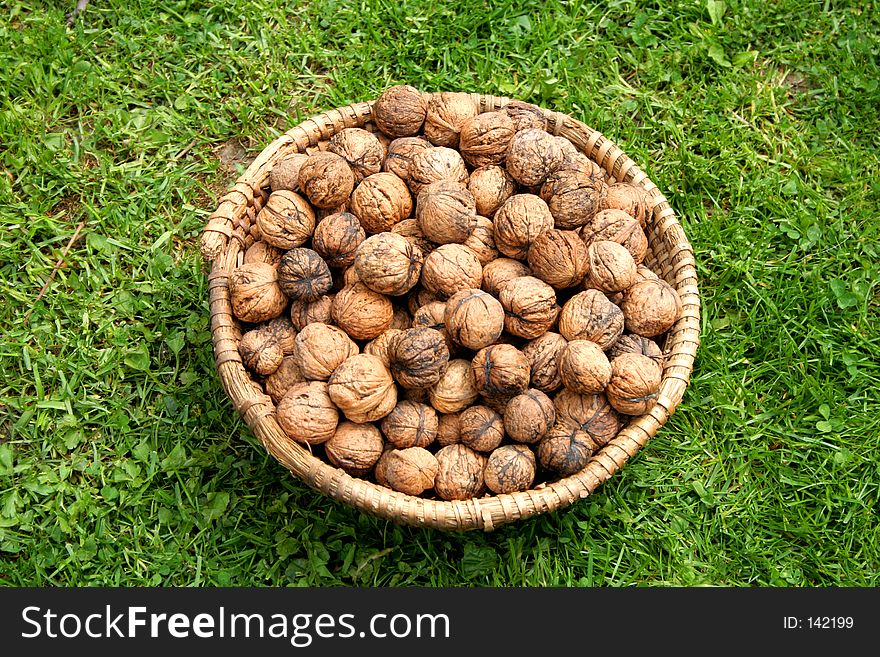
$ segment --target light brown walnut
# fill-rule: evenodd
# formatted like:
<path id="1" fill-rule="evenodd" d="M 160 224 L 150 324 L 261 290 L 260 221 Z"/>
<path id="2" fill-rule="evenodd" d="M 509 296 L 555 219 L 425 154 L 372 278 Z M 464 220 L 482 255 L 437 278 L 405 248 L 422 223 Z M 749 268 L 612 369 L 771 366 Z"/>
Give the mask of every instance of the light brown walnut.
<path id="1" fill-rule="evenodd" d="M 288 436 L 298 442 L 311 445 L 322 444 L 332 437 L 336 430 L 339 419 L 339 411 L 329 396 L 327 383 L 319 380 L 292 384 L 276 406 L 276 418 L 279 425 Z"/>
<path id="2" fill-rule="evenodd" d="M 505 329 L 510 334 L 527 339 L 534 339 L 551 329 L 560 313 L 555 290 L 546 283 L 533 276 L 524 276 L 509 280 L 499 287 L 499 300 L 505 312 Z"/>
<path id="3" fill-rule="evenodd" d="M 295 341 L 294 355 L 305 379 L 326 381 L 340 364 L 359 352 L 358 346 L 340 327 L 319 323 L 310 323 L 299 332 Z"/>
<path id="4" fill-rule="evenodd" d="M 504 329 L 505 315 L 504 309 L 498 300 L 482 290 L 472 288 L 460 291 L 449 298 L 446 303 L 444 317 L 445 327 L 454 341 L 470 350 L 477 350 L 492 344 L 499 339 Z"/>
<path id="5" fill-rule="evenodd" d="M 533 194 L 515 194 L 507 199 L 496 212 L 494 217 L 496 246 L 501 253 L 510 258 L 524 260 L 533 241 L 542 233 L 554 227 L 554 220 L 546 203 L 539 197 Z"/>
<path id="6" fill-rule="evenodd" d="M 285 250 L 301 246 L 310 238 L 314 231 L 316 224 L 316 217 L 313 209 L 307 200 L 295 192 L 286 190 L 281 190 L 271 193 L 265 204 L 256 215 L 256 223 L 263 241 L 280 249 Z"/>
<path id="7" fill-rule="evenodd" d="M 560 334 L 549 331 L 528 342 L 523 346 L 522 350 L 530 364 L 531 385 L 541 391 L 549 393 L 559 389 L 562 385 L 562 381 L 558 367 L 558 356 L 567 344 L 567 340 Z"/>
<path id="8" fill-rule="evenodd" d="M 640 281 L 629 288 L 624 292 L 621 308 L 625 319 L 625 326 L 628 331 L 647 337 L 659 336 L 669 330 L 675 323 L 681 315 L 683 309 L 679 295 L 673 287 L 661 279 Z"/>
<path id="9" fill-rule="evenodd" d="M 398 402 L 394 409 L 381 421 L 381 430 L 390 444 L 399 449 L 414 447 L 426 448 L 433 444 L 437 437 L 438 427 L 438 418 L 436 410 L 427 404 L 407 400 L 403 400 Z"/>
<path id="10" fill-rule="evenodd" d="M 371 175 L 363 180 L 351 195 L 351 211 L 358 218 L 367 235 L 389 231 L 399 222 L 409 217 L 413 208 L 413 201 L 406 183 L 394 174 L 386 172 L 380 172 Z"/>
<path id="11" fill-rule="evenodd" d="M 312 240 L 312 247 L 325 261 L 330 268 L 345 268 L 353 265 L 355 250 L 366 238 L 366 234 L 358 218 L 350 212 L 343 212 L 329 215 L 321 220 L 317 225 Z"/>
<path id="12" fill-rule="evenodd" d="M 507 170 L 514 179 L 522 185 L 530 187 L 540 185 L 545 181 L 548 176 L 559 168 L 563 161 L 563 152 L 553 136 L 541 129 L 529 128 L 516 133 L 513 137 L 506 155 L 505 163 Z"/>
<path id="13" fill-rule="evenodd" d="M 462 290 L 472 288 L 479 288 L 482 282 L 482 267 L 476 254 L 466 246 L 459 244 L 443 244 L 436 248 L 425 258 L 422 270 L 421 283 L 426 290 L 446 299 Z"/>
<path id="14" fill-rule="evenodd" d="M 614 304 L 599 290 L 590 289 L 575 294 L 563 305 L 559 318 L 558 332 L 567 340 L 581 339 L 594 341 L 604 350 L 609 349 L 622 334 L 624 329 L 624 315 L 620 308 Z"/>
<path id="15" fill-rule="evenodd" d="M 393 305 L 387 296 L 373 291 L 362 283 L 353 283 L 342 288 L 334 297 L 331 307 L 331 315 L 334 323 L 345 331 L 351 337 L 356 340 L 370 340 L 376 337 L 389 328 L 393 318 Z"/>
<path id="16" fill-rule="evenodd" d="M 535 480 L 536 472 L 536 460 L 533 452 L 528 446 L 520 444 L 499 446 L 489 455 L 484 472 L 484 478 L 487 488 L 497 494 L 504 494 L 527 490 L 531 487 Z"/>
<path id="17" fill-rule="evenodd" d="M 352 127 L 342 129 L 331 137 L 327 146 L 327 150 L 340 156 L 348 163 L 354 175 L 354 184 L 358 186 L 366 178 L 381 171 L 386 152 L 384 147 L 376 135 L 364 129 Z"/>
<path id="18" fill-rule="evenodd" d="M 278 282 L 278 270 L 270 264 L 258 262 L 240 265 L 233 270 L 229 278 L 229 291 L 234 315 L 242 322 L 259 323 L 279 316 L 286 308 L 288 301 Z"/>
<path id="19" fill-rule="evenodd" d="M 459 151 L 467 163 L 473 167 L 478 167 L 504 164 L 509 146 L 516 130 L 513 120 L 505 113 L 501 111 L 479 113 L 462 124 L 459 137 Z"/>
<path id="20" fill-rule="evenodd" d="M 354 188 L 355 180 L 354 174 L 345 159 L 334 153 L 327 151 L 320 151 L 309 156 L 307 160 L 300 166 L 298 184 L 303 193 L 314 206 L 324 209 L 336 208 L 348 201 L 350 195 Z"/>
<path id="21" fill-rule="evenodd" d="M 662 372 L 655 362 L 648 357 L 632 353 L 624 353 L 614 359 L 611 363 L 612 374 L 606 390 L 607 401 L 619 412 L 628 415 L 641 415 L 647 413 L 655 404 L 658 394 L 662 378 Z"/>
<path id="22" fill-rule="evenodd" d="M 438 470 L 434 484 L 434 489 L 438 497 L 445 500 L 464 500 L 477 497 L 482 494 L 485 489 L 483 474 L 487 457 L 462 444 L 450 444 L 439 449 L 435 455 L 438 463 Z"/>
<path id="23" fill-rule="evenodd" d="M 588 271 L 589 265 L 587 248 L 580 236 L 574 231 L 550 229 L 537 236 L 530 246 L 528 253 L 528 263 L 533 275 L 553 287 L 559 289 L 573 287 L 582 282 Z"/>
<path id="24" fill-rule="evenodd" d="M 384 442 L 380 431 L 371 423 L 356 423 L 348 421 L 342 421 L 338 426 L 334 435 L 324 443 L 325 452 L 330 463 L 353 476 L 363 476 L 369 473 L 383 453 L 384 447 Z"/>
<path id="25" fill-rule="evenodd" d="M 378 357 L 363 352 L 352 356 L 341 363 L 333 372 L 328 381 L 328 392 L 332 401 L 350 421 L 362 423 L 379 420 L 391 412 L 397 403 L 397 390 L 390 372 Z"/>
<path id="26" fill-rule="evenodd" d="M 461 92 L 441 92 L 432 94 L 427 104 L 426 118 L 423 131 L 426 138 L 432 143 L 440 147 L 458 148 L 461 130 L 466 121 L 476 116 L 479 110 L 476 104 L 469 94 Z"/>
<path id="27" fill-rule="evenodd" d="M 502 204 L 516 192 L 516 183 L 504 167 L 491 165 L 477 168 L 471 172 L 467 185 L 468 190 L 472 193 L 475 199 L 476 210 L 479 215 L 491 218 Z"/>
<path id="28" fill-rule="evenodd" d="M 611 377 L 611 365 L 608 358 L 598 344 L 587 340 L 571 340 L 560 353 L 558 359 L 559 372 L 564 386 L 569 389 L 580 394 L 594 394 L 603 392 Z"/>
<path id="29" fill-rule="evenodd" d="M 556 421 L 556 414 L 552 399 L 542 391 L 535 389 L 530 389 L 513 397 L 507 404 L 503 419 L 505 432 L 513 440 L 520 443 L 537 443 L 554 425 Z"/>
<path id="30" fill-rule="evenodd" d="M 391 138 L 409 137 L 417 135 L 422 129 L 427 113 L 427 100 L 425 94 L 410 85 L 395 85 L 385 90 L 375 101 L 372 108 L 372 117 L 379 129 Z"/>

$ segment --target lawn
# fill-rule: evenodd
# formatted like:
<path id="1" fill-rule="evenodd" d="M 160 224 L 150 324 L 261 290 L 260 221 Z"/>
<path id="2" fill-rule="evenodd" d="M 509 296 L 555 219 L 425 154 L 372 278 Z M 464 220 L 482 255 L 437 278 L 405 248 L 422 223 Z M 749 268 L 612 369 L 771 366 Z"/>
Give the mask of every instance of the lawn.
<path id="1" fill-rule="evenodd" d="M 880 586 L 880 239 L 880 7 L 874 2 L 757 1 L 637 2 L 331 0 L 323 2 L 94 0 L 70 29 L 64 20 L 75 1 L 12 1 L 0 17 L 0 318 L 0 585 L 335 586 Z M 678 411 L 637 456 L 590 497 L 562 511 L 480 533 L 451 534 L 396 526 L 314 493 L 268 456 L 228 401 L 213 366 L 205 264 L 198 251 L 199 233 L 219 198 L 262 147 L 309 115 L 374 96 L 400 81 L 427 90 L 463 90 L 515 97 L 570 114 L 609 136 L 665 191 L 695 250 L 702 303 L 702 341 L 689 388 Z"/>

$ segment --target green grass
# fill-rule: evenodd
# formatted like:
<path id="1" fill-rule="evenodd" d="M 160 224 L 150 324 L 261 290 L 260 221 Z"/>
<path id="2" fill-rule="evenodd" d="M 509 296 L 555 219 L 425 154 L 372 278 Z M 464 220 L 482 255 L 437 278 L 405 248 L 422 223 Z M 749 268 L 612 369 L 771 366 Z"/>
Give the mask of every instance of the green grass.
<path id="1" fill-rule="evenodd" d="M 0 585 L 427 585 L 624 586 L 629 585 L 880 586 L 880 305 L 877 298 L 880 177 L 880 7 L 874 2 L 556 2 L 412 2 L 408 0 L 203 2 L 94 1 L 71 30 L 63 19 L 74 3 L 14 2 L 0 21 L 0 290 Z M 376 95 L 398 81 L 429 90 L 461 90 L 510 95 L 572 114 L 615 140 L 667 194 L 697 254 L 704 333 L 690 386 L 678 411 L 645 449 L 589 498 L 563 511 L 481 533 L 450 534 L 399 527 L 313 493 L 268 456 L 229 404 L 213 368 L 206 281 L 197 241 L 207 216 L 247 159 L 306 116 Z M 35 299 L 81 220 L 86 227 L 38 304 Z"/>

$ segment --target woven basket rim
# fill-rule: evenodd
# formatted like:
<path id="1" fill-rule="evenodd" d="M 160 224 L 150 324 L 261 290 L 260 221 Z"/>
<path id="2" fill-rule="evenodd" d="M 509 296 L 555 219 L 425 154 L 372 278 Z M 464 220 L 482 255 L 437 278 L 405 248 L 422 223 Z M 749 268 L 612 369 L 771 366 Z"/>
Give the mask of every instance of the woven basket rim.
<path id="1" fill-rule="evenodd" d="M 524 491 L 458 501 L 447 501 L 403 494 L 349 474 L 313 455 L 308 448 L 288 438 L 275 418 L 275 403 L 249 375 L 239 355 L 240 324 L 232 313 L 228 287 L 229 274 L 241 261 L 245 247 L 253 240 L 248 231 L 267 194 L 268 175 L 275 163 L 292 153 L 312 151 L 338 131 L 351 126 L 372 129 L 371 114 L 374 99 L 333 109 L 302 121 L 266 146 L 218 203 L 201 235 L 202 258 L 213 263 L 208 279 L 214 356 L 219 378 L 234 407 L 270 455 L 311 488 L 369 514 L 405 525 L 456 531 L 479 529 L 490 531 L 502 525 L 567 507 L 586 496 L 611 477 L 651 439 L 677 409 L 689 382 L 700 338 L 700 301 L 693 250 L 667 199 L 636 163 L 608 138 L 567 114 L 541 108 L 548 133 L 568 138 L 577 148 L 602 167 L 616 180 L 639 185 L 648 192 L 652 207 L 647 227 L 649 242 L 665 280 L 674 286 L 682 301 L 682 315 L 666 335 L 664 372 L 657 402 L 648 414 L 632 418 L 620 432 L 594 455 L 583 471 Z M 503 96 L 470 94 L 482 112 L 499 109 L 516 99 Z"/>

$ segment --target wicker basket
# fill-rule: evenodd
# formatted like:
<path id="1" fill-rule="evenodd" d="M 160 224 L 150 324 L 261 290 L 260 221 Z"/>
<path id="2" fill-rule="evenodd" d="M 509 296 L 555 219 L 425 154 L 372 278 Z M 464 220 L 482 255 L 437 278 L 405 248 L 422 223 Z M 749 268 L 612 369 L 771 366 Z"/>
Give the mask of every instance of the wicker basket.
<path id="1" fill-rule="evenodd" d="M 684 313 L 668 333 L 663 347 L 666 359 L 658 401 L 648 414 L 634 418 L 577 473 L 526 491 L 459 501 L 440 501 L 399 493 L 364 479 L 353 477 L 312 455 L 309 450 L 288 438 L 275 420 L 275 405 L 244 368 L 238 349 L 242 328 L 232 312 L 228 284 L 230 272 L 242 262 L 243 252 L 253 241 L 249 231 L 268 194 L 268 175 L 275 164 L 293 152 L 314 152 L 338 131 L 353 126 L 373 130 L 370 101 L 335 109 L 302 122 L 267 146 L 221 200 L 201 235 L 202 256 L 213 263 L 209 277 L 210 312 L 216 367 L 221 381 L 233 405 L 269 453 L 293 474 L 317 491 L 366 512 L 405 525 L 430 527 L 451 531 L 478 529 L 489 531 L 503 524 L 561 509 L 592 493 L 641 449 L 677 409 L 688 383 L 699 342 L 700 324 L 699 298 L 693 249 L 666 198 L 622 149 L 598 132 L 564 114 L 544 110 L 548 132 L 566 137 L 617 180 L 641 185 L 652 198 L 652 213 L 646 228 L 650 247 L 645 263 L 679 291 Z M 510 98 L 472 94 L 482 112 L 505 107 Z"/>

